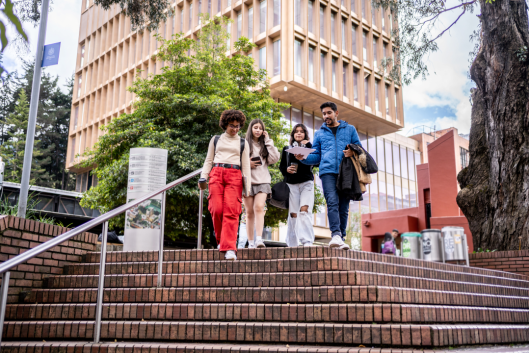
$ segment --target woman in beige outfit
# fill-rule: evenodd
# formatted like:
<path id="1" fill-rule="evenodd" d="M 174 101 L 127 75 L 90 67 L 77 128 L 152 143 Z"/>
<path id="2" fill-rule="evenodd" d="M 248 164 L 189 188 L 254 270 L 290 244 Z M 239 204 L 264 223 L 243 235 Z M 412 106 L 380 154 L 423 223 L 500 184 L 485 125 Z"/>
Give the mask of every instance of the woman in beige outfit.
<path id="1" fill-rule="evenodd" d="M 246 138 L 250 148 L 251 186 L 249 193 L 244 199 L 244 204 L 247 211 L 247 231 L 249 242 L 249 248 L 265 248 L 262 238 L 264 225 L 264 217 L 266 200 L 271 197 L 271 177 L 267 167 L 277 162 L 280 158 L 280 154 L 273 141 L 265 130 L 265 126 L 262 120 L 258 119 L 254 119 L 249 125 Z M 254 239 L 254 227 L 256 231 L 256 239 Z"/>

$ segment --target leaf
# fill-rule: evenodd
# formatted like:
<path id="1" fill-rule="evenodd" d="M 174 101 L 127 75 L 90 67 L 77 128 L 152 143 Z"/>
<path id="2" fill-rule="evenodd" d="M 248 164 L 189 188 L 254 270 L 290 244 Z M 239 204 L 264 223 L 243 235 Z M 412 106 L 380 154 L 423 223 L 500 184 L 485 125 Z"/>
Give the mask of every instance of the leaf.
<path id="1" fill-rule="evenodd" d="M 9 0 L 5 0 L 5 5 L 4 9 L 0 10 L 0 11 L 4 13 L 10 21 L 16 28 L 17 32 L 23 37 L 25 41 L 28 41 L 28 37 L 23 28 L 21 22 L 16 14 L 14 13 L 13 8 L 13 3 Z"/>

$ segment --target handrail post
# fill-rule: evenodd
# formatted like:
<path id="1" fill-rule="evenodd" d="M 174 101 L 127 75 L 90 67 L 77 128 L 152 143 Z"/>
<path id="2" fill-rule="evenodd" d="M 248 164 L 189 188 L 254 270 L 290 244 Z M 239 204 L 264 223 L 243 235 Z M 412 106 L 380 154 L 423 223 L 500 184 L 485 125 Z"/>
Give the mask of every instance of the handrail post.
<path id="1" fill-rule="evenodd" d="M 5 316 L 9 285 L 10 275 L 10 271 L 6 271 L 3 275 L 2 280 L 2 282 L 0 290 L 0 349 L 1 351 L 2 336 Z"/>
<path id="2" fill-rule="evenodd" d="M 199 201 L 199 205 L 198 224 L 198 234 L 197 249 L 202 249 L 202 230 L 203 202 L 203 196 L 204 192 L 201 188 L 200 192 Z"/>
<path id="3" fill-rule="evenodd" d="M 162 288 L 163 266 L 163 261 L 164 239 L 164 232 L 165 214 L 166 190 L 162 194 L 161 212 L 160 233 L 158 263 L 157 288 Z"/>
<path id="4" fill-rule="evenodd" d="M 100 264 L 98 281 L 97 298 L 95 317 L 94 330 L 94 343 L 100 343 L 101 328 L 102 306 L 103 299 L 104 293 L 104 283 L 105 271 L 106 259 L 107 241 L 108 225 L 108 221 L 106 221 L 103 226 L 102 240 L 101 245 Z"/>

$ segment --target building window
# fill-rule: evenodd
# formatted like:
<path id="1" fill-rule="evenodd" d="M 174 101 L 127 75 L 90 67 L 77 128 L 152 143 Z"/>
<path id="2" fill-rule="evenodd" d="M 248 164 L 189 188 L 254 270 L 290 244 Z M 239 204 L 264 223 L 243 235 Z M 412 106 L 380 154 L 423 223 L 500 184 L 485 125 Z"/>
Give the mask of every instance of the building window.
<path id="1" fill-rule="evenodd" d="M 468 165 L 469 159 L 469 151 L 461 147 L 460 148 L 461 167 L 465 169 Z"/>
<path id="2" fill-rule="evenodd" d="M 309 82 L 315 83 L 314 82 L 314 72 L 315 68 L 314 63 L 314 56 L 315 48 L 313 47 L 309 47 L 309 58 L 308 62 L 309 66 L 308 68 Z"/>
<path id="3" fill-rule="evenodd" d="M 281 19 L 281 0 L 274 0 L 273 3 L 273 25 L 274 27 L 280 25 Z"/>
<path id="4" fill-rule="evenodd" d="M 82 82 L 82 75 L 81 73 L 78 77 L 78 87 L 77 98 L 79 98 L 81 94 Z"/>
<path id="5" fill-rule="evenodd" d="M 193 3 L 190 3 L 189 12 L 189 21 L 188 30 L 191 30 L 192 29 L 192 25 L 193 9 Z"/>
<path id="6" fill-rule="evenodd" d="M 75 158 L 75 151 L 76 137 L 74 137 L 72 138 L 71 147 L 71 152 L 70 163 L 73 163 Z"/>
<path id="7" fill-rule="evenodd" d="M 363 51 L 363 60 L 366 61 L 367 61 L 367 33 L 364 31 L 362 31 Z"/>
<path id="8" fill-rule="evenodd" d="M 282 41 L 278 40 L 274 42 L 273 43 L 273 76 L 275 76 L 280 75 L 281 71 L 281 42 Z"/>
<path id="9" fill-rule="evenodd" d="M 375 37 L 373 37 L 373 57 L 374 67 L 375 69 L 378 65 L 377 62 L 378 52 L 377 48 L 378 48 L 377 42 L 377 38 Z"/>
<path id="10" fill-rule="evenodd" d="M 362 18 L 366 18 L 366 0 L 361 0 L 361 1 L 362 10 L 361 8 Z"/>
<path id="11" fill-rule="evenodd" d="M 380 81 L 376 79 L 375 80 L 375 110 L 376 112 L 380 111 L 379 102 L 379 93 Z"/>
<path id="12" fill-rule="evenodd" d="M 358 71 L 360 70 L 354 69 L 353 74 L 353 85 L 354 101 L 359 102 L 358 91 Z"/>
<path id="13" fill-rule="evenodd" d="M 381 25 L 383 31 L 384 29 L 384 32 L 386 28 L 385 27 L 385 11 L 383 8 L 381 12 L 382 13 L 381 20 Z"/>
<path id="14" fill-rule="evenodd" d="M 74 115 L 74 119 L 73 130 L 77 129 L 78 122 L 79 110 L 79 106 L 78 104 L 75 108 Z"/>
<path id="15" fill-rule="evenodd" d="M 351 8 L 350 11 L 351 9 L 351 11 L 356 13 L 356 0 L 351 0 L 350 4 Z"/>
<path id="16" fill-rule="evenodd" d="M 314 2 L 313 0 L 309 0 L 308 5 L 308 31 L 312 33 L 314 32 L 313 23 L 313 16 L 314 6 Z"/>
<path id="17" fill-rule="evenodd" d="M 352 54 L 356 56 L 358 56 L 357 53 L 357 26 L 353 25 L 352 28 L 351 38 L 352 48 Z"/>
<path id="18" fill-rule="evenodd" d="M 253 38 L 253 7 L 250 7 L 248 10 L 248 37 L 251 41 Z"/>
<path id="19" fill-rule="evenodd" d="M 371 9 L 372 19 L 372 26 L 376 26 L 376 10 L 372 5 Z"/>
<path id="20" fill-rule="evenodd" d="M 260 49 L 259 50 L 259 69 L 267 70 L 266 69 L 266 46 L 265 46 Z"/>
<path id="21" fill-rule="evenodd" d="M 415 181 L 415 172 L 414 155 L 412 150 L 408 150 L 407 152 L 408 156 L 408 174 L 409 178 L 411 181 Z"/>
<path id="22" fill-rule="evenodd" d="M 395 173 L 393 171 L 392 154 L 392 151 L 391 142 L 387 140 L 385 140 L 385 147 L 386 165 L 385 163 L 386 171 L 387 173 L 391 174 Z"/>
<path id="23" fill-rule="evenodd" d="M 347 88 L 347 80 L 348 66 L 345 62 L 343 65 L 342 76 L 343 94 L 344 97 L 347 97 L 348 93 Z"/>
<path id="24" fill-rule="evenodd" d="M 402 146 L 400 146 L 400 153 L 401 169 L 401 173 L 403 178 L 408 179 L 408 174 L 407 155 L 406 148 Z M 407 184 L 407 182 L 403 180 L 403 184 Z"/>
<path id="25" fill-rule="evenodd" d="M 209 16 L 210 18 L 211 16 L 211 7 L 212 3 L 211 5 L 211 0 L 208 0 L 208 8 L 207 12 Z"/>
<path id="26" fill-rule="evenodd" d="M 238 41 L 242 34 L 242 14 L 239 12 L 237 15 L 237 39 Z"/>
<path id="27" fill-rule="evenodd" d="M 331 12 L 331 42 L 334 46 L 336 43 L 336 14 L 335 12 Z"/>
<path id="28" fill-rule="evenodd" d="M 395 89 L 394 102 L 395 100 L 395 117 L 397 121 L 399 120 L 399 116 L 398 99 L 398 91 L 399 90 Z"/>
<path id="29" fill-rule="evenodd" d="M 184 13 L 183 8 L 180 13 L 180 32 L 183 32 L 184 15 Z"/>
<path id="30" fill-rule="evenodd" d="M 295 71 L 295 75 L 300 76 L 302 76 L 302 45 L 301 41 L 297 40 L 295 40 L 295 46 L 294 50 L 295 58 L 295 67 L 294 65 Z"/>
<path id="31" fill-rule="evenodd" d="M 221 12 L 222 10 L 222 0 L 218 0 L 217 7 L 217 12 Z"/>
<path id="32" fill-rule="evenodd" d="M 341 26 L 341 30 L 342 46 L 342 50 L 346 50 L 346 39 L 345 26 L 346 24 L 344 19 L 342 19 Z"/>
<path id="33" fill-rule="evenodd" d="M 227 50 L 230 51 L 231 51 L 231 23 L 228 23 L 226 28 L 228 36 L 227 41 Z"/>
<path id="34" fill-rule="evenodd" d="M 365 106 L 368 107 L 369 107 L 370 103 L 369 102 L 369 93 L 370 89 L 369 84 L 369 75 L 365 77 L 364 82 L 365 100 Z"/>
<path id="35" fill-rule="evenodd" d="M 392 147 L 393 151 L 393 163 L 394 175 L 400 177 L 401 175 L 401 171 L 400 152 L 399 154 L 400 149 L 398 144 L 394 143 L 393 143 Z"/>
<path id="36" fill-rule="evenodd" d="M 322 6 L 320 6 L 320 20 L 319 18 L 320 26 L 320 38 L 325 39 L 325 34 L 324 17 L 324 7 Z"/>
<path id="37" fill-rule="evenodd" d="M 294 0 L 294 8 L 295 14 L 294 12 L 295 25 L 302 27 L 301 26 L 301 0 Z M 310 4 L 309 5 L 310 7 Z"/>
<path id="38" fill-rule="evenodd" d="M 267 2 L 268 1 L 264 0 L 262 1 L 261 1 L 259 6 L 260 8 L 260 14 L 259 18 L 260 22 L 260 33 L 262 33 L 266 31 L 266 10 Z"/>
<path id="39" fill-rule="evenodd" d="M 84 44 L 81 48 L 80 67 L 82 68 L 84 64 L 85 47 Z"/>
<path id="40" fill-rule="evenodd" d="M 389 106 L 389 85 L 386 84 L 385 87 L 385 101 L 386 115 L 388 115 L 388 117 L 390 113 Z"/>
<path id="41" fill-rule="evenodd" d="M 202 24 L 201 23 L 201 19 L 200 17 L 202 6 L 202 0 L 199 0 L 198 5 L 197 17 L 198 21 L 198 25 Z"/>
<path id="42" fill-rule="evenodd" d="M 326 53 L 322 52 L 321 54 L 320 73 L 320 83 L 321 87 L 325 87 L 326 86 L 325 75 L 325 69 Z"/>

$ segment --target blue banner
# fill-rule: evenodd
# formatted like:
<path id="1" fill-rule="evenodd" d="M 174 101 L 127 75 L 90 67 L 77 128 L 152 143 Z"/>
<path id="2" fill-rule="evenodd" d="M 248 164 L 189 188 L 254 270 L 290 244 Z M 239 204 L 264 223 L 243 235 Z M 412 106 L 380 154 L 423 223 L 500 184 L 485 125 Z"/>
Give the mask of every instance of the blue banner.
<path id="1" fill-rule="evenodd" d="M 59 55 L 61 42 L 58 43 L 50 44 L 44 46 L 44 50 L 42 63 L 41 67 L 44 67 L 53 65 L 57 65 L 59 61 Z"/>

